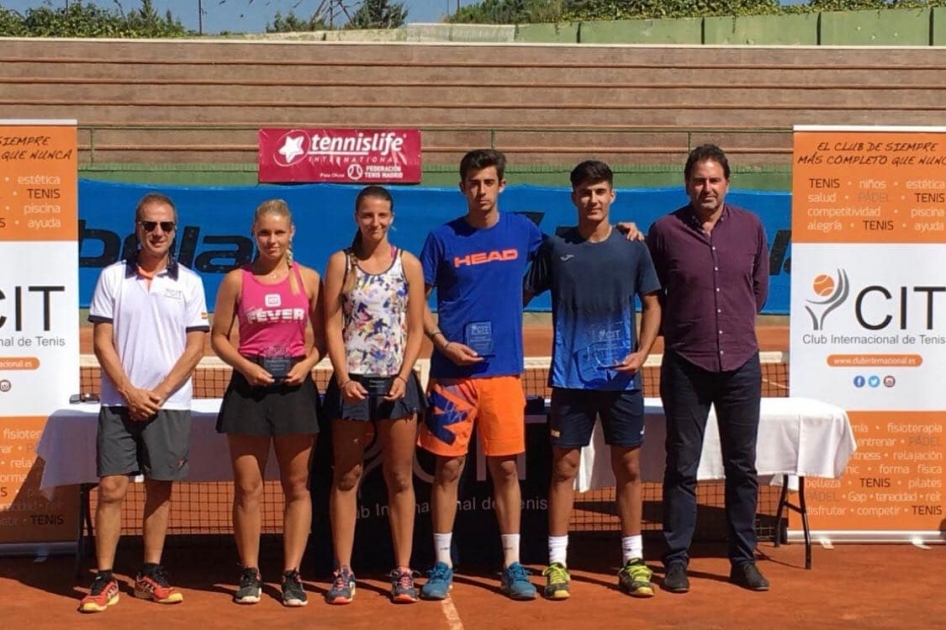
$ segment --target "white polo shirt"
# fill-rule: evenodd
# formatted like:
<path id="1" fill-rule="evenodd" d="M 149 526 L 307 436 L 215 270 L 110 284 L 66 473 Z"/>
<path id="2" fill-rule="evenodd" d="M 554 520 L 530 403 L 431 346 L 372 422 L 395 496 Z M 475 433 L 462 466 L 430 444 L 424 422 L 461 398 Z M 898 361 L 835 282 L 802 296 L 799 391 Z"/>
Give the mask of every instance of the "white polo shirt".
<path id="1" fill-rule="evenodd" d="M 151 282 L 137 273 L 137 261 L 133 258 L 111 264 L 102 270 L 93 295 L 88 320 L 94 323 L 111 323 L 113 327 L 113 341 L 124 371 L 134 386 L 151 390 L 160 384 L 185 351 L 187 333 L 195 331 L 209 331 L 205 294 L 202 282 L 198 275 L 172 259 L 167 268 L 155 275 Z M 162 409 L 179 410 L 191 409 L 192 383 L 189 379 L 163 403 Z M 103 369 L 101 398 L 103 406 L 128 406 Z"/>

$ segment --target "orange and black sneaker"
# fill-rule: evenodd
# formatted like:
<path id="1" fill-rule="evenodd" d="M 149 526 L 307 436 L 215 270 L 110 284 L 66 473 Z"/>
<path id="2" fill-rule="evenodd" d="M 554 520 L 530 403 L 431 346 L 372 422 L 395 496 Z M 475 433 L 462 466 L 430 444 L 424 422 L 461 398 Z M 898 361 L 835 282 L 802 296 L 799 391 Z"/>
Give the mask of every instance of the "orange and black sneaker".
<path id="1" fill-rule="evenodd" d="M 81 601 L 78 611 L 86 613 L 102 612 L 119 601 L 119 587 L 118 583 L 110 572 L 104 573 L 99 573 L 94 579 L 89 592 Z"/>
<path id="2" fill-rule="evenodd" d="M 149 599 L 158 603 L 167 604 L 179 603 L 183 601 L 183 594 L 175 588 L 170 586 L 164 568 L 159 565 L 151 565 L 146 567 L 135 577 L 135 597 Z"/>

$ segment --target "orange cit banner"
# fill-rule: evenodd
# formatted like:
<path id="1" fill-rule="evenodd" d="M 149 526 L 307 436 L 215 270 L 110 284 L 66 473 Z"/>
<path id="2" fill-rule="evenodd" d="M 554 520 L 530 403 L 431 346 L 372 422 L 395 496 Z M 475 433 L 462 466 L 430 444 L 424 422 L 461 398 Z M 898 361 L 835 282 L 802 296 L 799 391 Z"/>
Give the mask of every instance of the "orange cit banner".
<path id="1" fill-rule="evenodd" d="M 79 391 L 78 298 L 77 142 L 75 121 L 34 121 L 0 120 L 0 274 L 0 542 L 7 548 L 37 549 L 58 541 L 74 540 L 77 523 L 77 488 L 40 489 L 44 463 L 34 454 L 47 418 L 56 409 L 68 405 L 69 396 Z"/>
<path id="2" fill-rule="evenodd" d="M 848 409 L 858 447 L 841 479 L 807 479 L 809 519 L 815 538 L 852 541 L 901 540 L 913 542 L 943 542 L 946 536 L 943 488 L 946 483 L 946 388 L 942 384 L 941 368 L 946 358 L 946 128 L 872 127 L 796 127 L 794 137 L 791 285 L 791 395 L 821 399 Z"/>

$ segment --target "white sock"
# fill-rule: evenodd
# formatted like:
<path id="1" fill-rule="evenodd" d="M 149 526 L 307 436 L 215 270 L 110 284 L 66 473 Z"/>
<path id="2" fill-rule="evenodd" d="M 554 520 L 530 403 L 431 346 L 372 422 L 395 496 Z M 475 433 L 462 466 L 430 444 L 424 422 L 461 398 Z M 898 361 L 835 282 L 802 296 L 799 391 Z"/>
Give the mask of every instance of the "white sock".
<path id="1" fill-rule="evenodd" d="M 561 536 L 548 536 L 549 564 L 558 563 L 567 567 L 567 562 L 568 534 Z"/>
<path id="2" fill-rule="evenodd" d="M 514 563 L 519 562 L 520 544 L 520 534 L 502 534 L 501 538 L 504 557 L 504 567 L 507 567 Z"/>
<path id="3" fill-rule="evenodd" d="M 634 535 L 622 537 L 622 543 L 623 561 L 625 564 L 630 560 L 634 558 L 643 559 L 643 553 L 642 534 Z"/>
<path id="4" fill-rule="evenodd" d="M 433 535 L 436 558 L 437 562 L 442 562 L 452 569 L 451 545 L 452 547 L 452 532 L 447 533 L 434 533 Z"/>

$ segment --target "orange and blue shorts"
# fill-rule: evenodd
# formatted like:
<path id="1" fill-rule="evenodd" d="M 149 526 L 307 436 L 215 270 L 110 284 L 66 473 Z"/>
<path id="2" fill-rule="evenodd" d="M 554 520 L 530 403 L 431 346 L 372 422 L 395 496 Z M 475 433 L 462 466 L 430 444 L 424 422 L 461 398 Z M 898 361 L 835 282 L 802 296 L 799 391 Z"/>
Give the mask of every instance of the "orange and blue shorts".
<path id="1" fill-rule="evenodd" d="M 428 406 L 424 424 L 421 428 L 417 444 L 438 456 L 453 457 L 467 455 L 475 424 L 482 452 L 487 456 L 504 456 L 520 454 L 525 451 L 525 396 L 519 375 L 476 378 L 446 379 L 431 380 L 428 386 Z"/>

